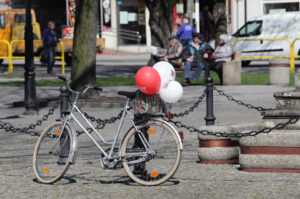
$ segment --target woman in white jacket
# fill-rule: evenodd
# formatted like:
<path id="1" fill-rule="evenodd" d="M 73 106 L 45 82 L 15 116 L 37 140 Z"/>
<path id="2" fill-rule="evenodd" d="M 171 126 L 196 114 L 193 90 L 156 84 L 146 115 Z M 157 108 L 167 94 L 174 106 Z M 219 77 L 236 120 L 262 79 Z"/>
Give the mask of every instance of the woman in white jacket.
<path id="1" fill-rule="evenodd" d="M 218 75 L 221 82 L 222 85 L 223 83 L 223 64 L 226 62 L 230 62 L 232 58 L 233 50 L 232 45 L 229 43 L 227 43 L 228 39 L 228 36 L 224 34 L 223 34 L 219 36 L 219 44 L 215 50 L 212 57 L 214 61 L 213 62 L 210 68 L 210 70 L 215 70 Z"/>

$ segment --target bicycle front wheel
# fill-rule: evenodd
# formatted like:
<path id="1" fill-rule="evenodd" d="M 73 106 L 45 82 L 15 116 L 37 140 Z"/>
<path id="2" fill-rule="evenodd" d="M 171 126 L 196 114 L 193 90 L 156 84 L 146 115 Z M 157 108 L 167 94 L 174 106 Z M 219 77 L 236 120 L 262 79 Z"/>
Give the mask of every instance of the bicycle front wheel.
<path id="1" fill-rule="evenodd" d="M 169 124 L 163 121 L 150 119 L 137 125 L 138 132 L 133 128 L 130 129 L 125 137 L 121 147 L 121 155 L 123 158 L 123 167 L 130 178 L 136 182 L 143 185 L 157 185 L 163 183 L 173 176 L 179 166 L 181 158 L 181 152 L 180 141 L 176 132 L 173 130 Z"/>
<path id="2" fill-rule="evenodd" d="M 33 159 L 33 166 L 34 172 L 38 180 L 39 181 L 46 184 L 50 184 L 55 182 L 61 179 L 69 167 L 70 165 L 70 159 L 72 151 L 72 133 L 69 127 L 66 125 L 62 131 L 63 123 L 61 122 L 54 122 L 47 127 L 43 132 L 39 138 L 37 142 L 34 150 Z"/>

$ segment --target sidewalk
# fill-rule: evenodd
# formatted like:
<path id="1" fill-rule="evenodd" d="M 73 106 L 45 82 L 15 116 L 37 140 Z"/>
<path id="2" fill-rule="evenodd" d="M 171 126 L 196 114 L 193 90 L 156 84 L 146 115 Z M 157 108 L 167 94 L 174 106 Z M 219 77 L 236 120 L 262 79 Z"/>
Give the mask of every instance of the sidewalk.
<path id="1" fill-rule="evenodd" d="M 93 199 L 100 198 L 130 199 L 135 198 L 168 198 L 172 199 L 181 198 L 206 198 L 210 199 L 221 198 L 239 198 L 243 199 L 262 198 L 300 198 L 300 175 L 289 173 L 252 173 L 242 172 L 237 169 L 239 165 L 205 165 L 197 163 L 197 151 L 198 143 L 197 134 L 188 132 L 184 129 L 178 129 L 183 131 L 185 135 L 183 156 L 180 166 L 174 177 L 168 182 L 159 186 L 151 187 L 145 187 L 132 183 L 128 183 L 128 178 L 123 170 L 118 170 L 114 172 L 108 172 L 101 169 L 98 163 L 91 165 L 86 164 L 85 160 L 98 158 L 99 154 L 85 135 L 80 136 L 76 163 L 70 167 L 66 175 L 70 177 L 72 181 L 63 180 L 53 185 L 44 185 L 35 182 L 32 167 L 32 153 L 37 137 L 31 137 L 27 135 L 7 133 L 0 129 L 0 198 L 73 198 L 89 198 Z M 50 107 L 41 108 L 38 116 L 23 116 L 24 107 L 11 108 L 11 102 L 23 100 L 23 88 L 9 87 L 1 87 L 0 98 L 0 116 L 1 120 L 7 121 L 18 127 L 24 127 L 40 118 Z M 262 116 L 256 111 L 247 109 L 230 102 L 222 96 L 215 95 L 214 107 L 217 124 L 224 124 L 260 122 Z M 224 86 L 219 88 L 239 99 L 251 104 L 266 107 L 274 107 L 273 92 L 291 90 L 290 88 L 275 86 Z M 200 86 L 184 87 L 184 95 L 181 101 L 172 105 L 172 112 L 182 111 L 192 105 L 203 92 L 204 87 Z M 205 124 L 205 103 L 201 103 L 195 111 L 179 121 L 197 127 Z M 82 109 L 98 118 L 107 118 L 120 112 L 120 108 L 91 108 L 87 106 Z M 38 87 L 37 92 L 37 97 L 53 97 L 59 95 L 58 88 Z M 100 95 L 109 97 L 116 96 L 118 90 L 134 91 L 136 87 L 106 87 Z M 116 123 L 105 128 L 103 134 L 107 138 L 112 138 L 117 127 Z M 54 116 L 37 128 L 38 132 L 60 115 L 57 109 Z M 130 124 L 127 120 L 124 125 L 124 130 L 128 129 Z"/>
<path id="2" fill-rule="evenodd" d="M 99 77 L 122 76 L 134 75 L 137 71 L 140 68 L 147 65 L 150 55 L 148 54 L 132 54 L 110 55 L 104 55 L 98 54 L 96 58 L 96 76 Z M 0 78 L 0 82 L 11 81 L 24 81 L 23 77 L 24 71 L 24 60 L 14 60 L 14 70 L 13 74 L 21 77 L 5 78 Z M 50 80 L 57 79 L 56 76 L 46 74 L 47 66 L 42 66 L 39 60 L 35 60 L 35 71 L 37 80 L 43 79 L 44 80 Z M 0 74 L 3 73 L 3 74 L 7 73 L 8 67 L 8 63 L 5 59 L 3 63 L 0 67 Z M 61 61 L 56 61 L 53 69 L 56 74 L 61 74 Z M 65 70 L 66 75 L 70 75 L 71 67 L 67 66 L 66 65 Z"/>
<path id="3" fill-rule="evenodd" d="M 141 67 L 146 66 L 150 58 L 150 54 L 145 53 L 135 54 L 123 52 L 119 54 L 114 53 L 110 54 L 97 54 L 96 61 L 96 76 L 99 77 L 125 76 L 131 75 L 135 75 L 136 73 Z M 15 81 L 24 81 L 23 77 L 24 71 L 24 60 L 14 60 L 14 74 L 20 77 L 6 78 L 0 77 L 0 82 Z M 264 61 L 255 61 L 248 67 L 242 68 L 242 72 L 251 73 L 268 73 L 268 62 Z M 56 80 L 56 76 L 46 74 L 47 66 L 42 66 L 39 60 L 35 60 L 35 64 L 36 68 L 35 71 L 37 80 Z M 8 67 L 7 59 L 3 61 L 5 62 L 0 66 L 0 73 L 7 73 Z M 56 60 L 54 70 L 56 74 L 61 74 L 61 62 Z M 65 68 L 66 75 L 70 75 L 71 69 L 68 65 Z"/>

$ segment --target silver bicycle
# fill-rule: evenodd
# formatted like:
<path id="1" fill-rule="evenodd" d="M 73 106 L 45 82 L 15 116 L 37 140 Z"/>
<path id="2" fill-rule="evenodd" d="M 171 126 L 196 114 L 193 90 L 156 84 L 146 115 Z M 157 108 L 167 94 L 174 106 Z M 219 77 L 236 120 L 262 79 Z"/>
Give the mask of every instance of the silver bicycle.
<path id="1" fill-rule="evenodd" d="M 63 76 L 59 76 L 60 79 L 66 81 L 69 91 L 74 94 L 74 99 L 71 103 L 71 109 L 64 112 L 65 116 L 49 125 L 40 136 L 35 147 L 33 157 L 33 168 L 38 181 L 48 184 L 54 183 L 62 178 L 68 169 L 70 165 L 75 163 L 75 158 L 78 140 L 76 132 L 72 124 L 74 122 L 80 127 L 96 146 L 99 150 L 99 159 L 89 161 L 90 163 L 100 161 L 100 165 L 105 169 L 115 169 L 124 168 L 128 176 L 134 181 L 143 185 L 157 185 L 163 183 L 173 176 L 177 169 L 180 163 L 183 146 L 179 135 L 176 129 L 162 118 L 149 116 L 145 117 L 138 121 L 134 120 L 133 115 L 129 112 L 130 106 L 130 101 L 135 98 L 135 92 L 130 92 L 122 91 L 117 94 L 128 97 L 127 102 L 123 110 L 119 125 L 115 135 L 112 141 L 105 140 L 102 136 L 84 115 L 76 104 L 78 97 L 89 89 L 103 90 L 102 89 L 88 84 L 82 92 L 72 90 L 70 87 L 71 80 Z M 120 136 L 123 123 L 126 116 L 128 117 L 132 124 L 128 131 L 122 136 Z M 80 121 L 81 118 L 92 130 L 85 128 Z M 101 145 L 110 145 L 110 148 L 105 150 Z M 120 144 L 116 145 L 118 140 L 120 140 Z M 101 141 L 96 141 L 95 137 Z"/>

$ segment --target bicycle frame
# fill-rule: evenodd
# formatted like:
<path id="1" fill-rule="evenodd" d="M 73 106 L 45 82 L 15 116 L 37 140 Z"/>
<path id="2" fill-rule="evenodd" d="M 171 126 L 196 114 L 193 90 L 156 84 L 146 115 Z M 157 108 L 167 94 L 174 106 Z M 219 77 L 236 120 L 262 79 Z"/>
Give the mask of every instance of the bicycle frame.
<path id="1" fill-rule="evenodd" d="M 72 104 L 72 107 L 70 112 L 65 118 L 64 123 L 62 127 L 62 133 L 65 126 L 70 124 L 71 119 L 73 119 L 76 123 L 87 135 L 97 147 L 104 155 L 104 157 L 99 159 L 100 160 L 108 160 L 122 158 L 119 150 L 119 154 L 116 156 L 114 156 L 114 149 L 116 145 L 116 143 L 119 137 L 124 121 L 125 117 L 128 115 L 132 124 L 136 131 L 138 131 L 134 122 L 134 120 L 132 114 L 128 111 L 129 107 L 129 104 L 130 100 L 128 99 L 124 108 L 123 111 L 117 131 L 117 132 L 113 140 L 114 141 L 108 141 L 104 139 L 101 135 L 95 128 L 88 120 L 81 111 L 76 104 L 78 97 L 79 94 L 76 93 L 75 99 Z M 106 144 L 112 145 L 110 150 L 108 154 L 101 146 L 93 137 L 90 132 L 88 132 L 86 128 L 82 125 L 78 119 L 72 112 L 77 111 L 81 117 L 96 134 L 98 138 Z M 130 156 L 139 155 L 145 155 L 149 153 L 147 151 L 151 150 L 148 142 L 142 134 L 138 134 L 143 143 L 146 150 L 146 152 L 132 153 L 131 152 Z M 120 142 L 121 146 L 122 142 Z M 120 150 L 120 145 L 119 148 Z M 126 156 L 127 157 L 130 155 Z"/>

